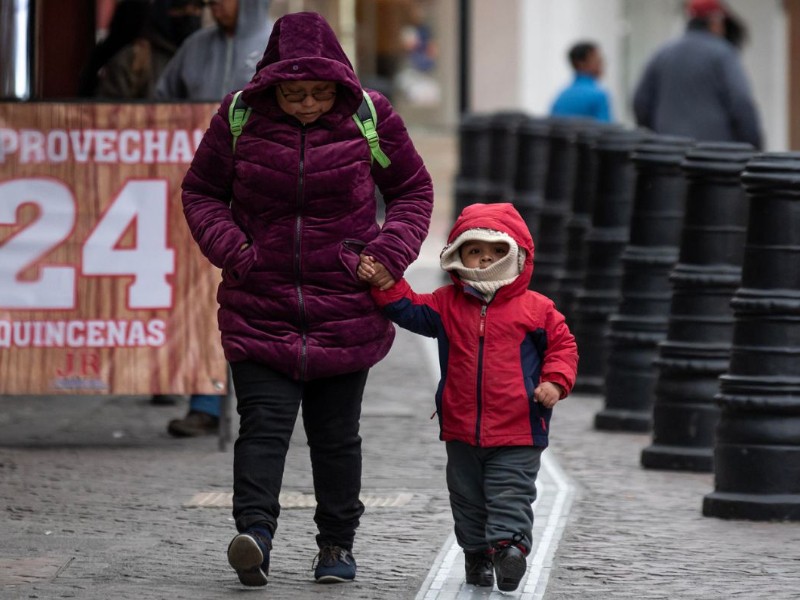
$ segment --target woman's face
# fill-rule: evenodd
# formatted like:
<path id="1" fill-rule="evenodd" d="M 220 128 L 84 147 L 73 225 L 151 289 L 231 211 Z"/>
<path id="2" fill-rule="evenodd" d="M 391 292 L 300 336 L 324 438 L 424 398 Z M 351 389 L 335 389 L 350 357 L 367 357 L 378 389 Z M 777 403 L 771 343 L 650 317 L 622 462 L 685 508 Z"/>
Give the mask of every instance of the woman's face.
<path id="1" fill-rule="evenodd" d="M 321 116 L 331 110 L 334 104 L 336 96 L 336 83 L 331 81 L 321 81 L 303 80 L 299 81 L 283 82 L 278 84 L 276 94 L 279 106 L 283 111 L 299 120 L 302 124 L 311 124 Z"/>

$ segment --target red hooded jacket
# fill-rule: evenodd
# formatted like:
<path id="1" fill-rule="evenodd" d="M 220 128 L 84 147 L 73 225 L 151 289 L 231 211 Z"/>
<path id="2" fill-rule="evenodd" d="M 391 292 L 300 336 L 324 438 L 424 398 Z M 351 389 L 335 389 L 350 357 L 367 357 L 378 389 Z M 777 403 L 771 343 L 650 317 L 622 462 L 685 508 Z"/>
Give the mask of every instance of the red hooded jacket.
<path id="1" fill-rule="evenodd" d="M 453 284 L 438 289 L 431 294 L 416 294 L 404 279 L 387 291 L 373 290 L 373 296 L 389 318 L 401 326 L 414 332 L 438 339 L 441 379 L 435 396 L 442 441 L 458 440 L 476 446 L 547 445 L 551 411 L 533 400 L 533 391 L 540 382 L 556 382 L 569 394 L 577 374 L 578 353 L 574 338 L 553 302 L 544 296 L 528 289 L 533 270 L 533 241 L 525 222 L 510 203 L 472 204 L 464 209 L 449 235 L 449 244 L 467 229 L 484 228 L 508 233 L 526 253 L 523 271 L 512 283 L 500 288 L 490 302 L 452 275 Z"/>

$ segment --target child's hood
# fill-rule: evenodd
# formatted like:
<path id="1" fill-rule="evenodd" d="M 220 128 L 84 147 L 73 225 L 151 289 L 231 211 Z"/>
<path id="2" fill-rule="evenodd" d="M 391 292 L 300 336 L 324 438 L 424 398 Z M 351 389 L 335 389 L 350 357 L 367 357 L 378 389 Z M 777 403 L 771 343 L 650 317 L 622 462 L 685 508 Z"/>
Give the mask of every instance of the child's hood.
<path id="1" fill-rule="evenodd" d="M 256 68 L 256 73 L 243 92 L 243 98 L 250 106 L 266 112 L 277 107 L 272 93 L 264 93 L 280 82 L 304 80 L 333 81 L 337 83 L 338 94 L 336 103 L 331 113 L 349 118 L 358 108 L 362 99 L 362 87 L 351 63 L 338 40 L 333 30 L 321 15 L 311 12 L 288 13 L 275 22 L 263 56 Z"/>
<path id="2" fill-rule="evenodd" d="M 460 234 L 469 229 L 478 228 L 489 229 L 506 233 L 513 238 L 520 248 L 525 251 L 525 260 L 522 273 L 510 287 L 527 289 L 533 272 L 534 243 L 529 228 L 519 213 L 511 203 L 499 203 L 485 204 L 477 203 L 465 207 L 453 226 L 448 236 L 447 244 L 451 244 Z"/>

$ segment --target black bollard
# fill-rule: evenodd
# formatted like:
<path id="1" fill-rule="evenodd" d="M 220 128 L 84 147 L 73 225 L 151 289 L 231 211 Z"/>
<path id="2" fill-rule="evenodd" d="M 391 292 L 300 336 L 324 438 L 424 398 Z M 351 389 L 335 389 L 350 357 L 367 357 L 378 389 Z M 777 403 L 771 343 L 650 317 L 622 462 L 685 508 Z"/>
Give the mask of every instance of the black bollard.
<path id="1" fill-rule="evenodd" d="M 524 113 L 512 111 L 500 111 L 491 115 L 489 123 L 488 162 L 487 178 L 488 182 L 486 194 L 482 201 L 486 203 L 507 202 L 513 201 L 515 176 L 517 165 L 518 143 L 518 134 L 519 126 L 528 118 Z"/>
<path id="2" fill-rule="evenodd" d="M 558 289 L 555 299 L 558 307 L 570 323 L 575 310 L 574 306 L 576 295 L 582 287 L 586 263 L 586 250 L 585 237 L 591 226 L 591 216 L 596 196 L 597 168 L 596 152 L 594 147 L 597 139 L 603 130 L 613 126 L 595 122 L 580 128 L 576 133 L 575 146 L 575 179 L 571 202 L 571 210 L 566 225 L 566 256 L 558 284 Z"/>
<path id="3" fill-rule="evenodd" d="M 621 255 L 628 241 L 630 217 L 634 190 L 635 174 L 631 156 L 636 145 L 643 140 L 644 134 L 637 130 L 614 130 L 604 132 L 598 137 L 595 147 L 597 158 L 597 192 L 593 209 L 591 227 L 586 236 L 587 260 L 583 284 L 576 296 L 574 322 L 575 335 L 580 345 L 581 365 L 573 391 L 583 393 L 600 393 L 603 388 L 608 350 L 606 338 L 607 320 L 617 307 L 622 276 Z"/>
<path id="4" fill-rule="evenodd" d="M 608 320 L 608 338 L 609 350 L 605 383 L 606 396 L 604 409 L 595 416 L 595 427 L 602 430 L 649 431 L 652 419 L 653 391 L 656 375 L 653 365 L 658 345 L 666 336 L 671 294 L 669 275 L 677 260 L 684 213 L 686 182 L 680 167 L 692 142 L 689 138 L 655 136 L 637 145 L 632 157 L 637 174 L 630 226 L 630 239 L 622 255 L 623 274 L 620 302 L 616 312 Z"/>
<path id="5" fill-rule="evenodd" d="M 581 125 L 586 119 L 550 118 L 548 156 L 543 201 L 538 217 L 538 224 L 531 230 L 536 246 L 536 263 L 535 276 L 531 279 L 530 288 L 555 300 L 566 259 L 566 225 L 571 209 L 571 204 L 576 177 L 577 157 L 576 137 Z"/>
<path id="6" fill-rule="evenodd" d="M 491 115 L 479 113 L 471 113 L 463 116 L 459 125 L 459 163 L 454 188 L 453 221 L 467 205 L 478 202 L 484 202 L 489 190 L 490 134 Z"/>
<path id="7" fill-rule="evenodd" d="M 647 468 L 699 471 L 711 471 L 713 464 L 713 436 L 719 413 L 713 399 L 718 390 L 718 378 L 728 367 L 734 318 L 729 303 L 740 281 L 747 217 L 747 200 L 740 182 L 741 173 L 754 150 L 749 144 L 725 143 L 700 143 L 690 150 L 682 167 L 688 181 L 684 222 L 682 230 L 678 262 L 670 277 L 673 289 L 666 339 L 659 344 L 653 410 L 653 443 L 641 453 L 641 464 Z"/>
<path id="8" fill-rule="evenodd" d="M 514 180 L 514 191 L 513 204 L 525 221 L 532 233 L 538 223 L 538 215 L 542 207 L 548 156 L 548 144 L 549 122 L 546 118 L 528 117 L 520 123 L 517 132 L 517 150 Z"/>
<path id="9" fill-rule="evenodd" d="M 742 182 L 749 197 L 749 218 L 740 287 L 731 301 L 735 319 L 729 369 L 720 379 L 719 394 L 715 397 L 721 409 L 714 449 L 715 491 L 703 499 L 703 515 L 724 518 L 759 520 L 800 520 L 800 153 L 776 153 L 757 156 L 749 162 L 742 176 Z"/>

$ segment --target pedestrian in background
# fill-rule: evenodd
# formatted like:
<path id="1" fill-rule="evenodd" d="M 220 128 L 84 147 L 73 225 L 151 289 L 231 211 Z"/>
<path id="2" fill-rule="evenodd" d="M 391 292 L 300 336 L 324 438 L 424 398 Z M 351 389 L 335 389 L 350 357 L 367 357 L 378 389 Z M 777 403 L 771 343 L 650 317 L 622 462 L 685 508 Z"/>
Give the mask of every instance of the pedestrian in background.
<path id="1" fill-rule="evenodd" d="M 149 3 L 148 17 L 140 33 L 131 43 L 115 54 L 112 58 L 99 72 L 96 96 L 100 98 L 119 99 L 154 99 L 156 84 L 161 74 L 185 38 L 201 27 L 201 7 L 192 0 L 155 0 Z"/>
<path id="2" fill-rule="evenodd" d="M 178 99 L 219 102 L 227 93 L 241 88 L 250 81 L 271 29 L 269 14 L 270 0 L 205 0 L 202 4 L 210 6 L 214 24 L 201 29 L 186 39 L 161 76 L 156 89 L 156 97 L 160 99 Z"/>
<path id="3" fill-rule="evenodd" d="M 435 392 L 441 439 L 446 442 L 447 462 L 446 474 L 457 541 L 464 552 L 467 584 L 491 587 L 496 579 L 500 591 L 516 590 L 526 570 L 526 557 L 532 549 L 533 504 L 541 455 L 548 444 L 549 425 L 553 406 L 570 392 L 576 379 L 578 355 L 574 338 L 551 300 L 527 288 L 533 272 L 533 241 L 526 223 L 510 203 L 468 205 L 455 222 L 441 255 L 441 267 L 450 274 L 453 283 L 428 294 L 415 294 L 405 279 L 396 283 L 365 249 L 359 268 L 359 278 L 374 284 L 373 296 L 386 315 L 403 328 L 438 340 L 441 380 Z"/>
<path id="4" fill-rule="evenodd" d="M 602 55 L 599 47 L 596 43 L 589 41 L 582 41 L 573 45 L 568 52 L 568 60 L 574 72 L 574 81 L 559 94 L 551 107 L 551 116 L 579 116 L 591 118 L 604 122 L 608 122 L 612 120 L 611 104 L 608 92 L 599 85 L 598 81 L 602 77 L 604 64 Z"/>
<path id="5" fill-rule="evenodd" d="M 725 22 L 729 10 L 721 0 L 691 0 L 685 4 L 689 21 L 683 36 L 669 42 L 657 51 L 648 63 L 636 87 L 633 99 L 633 107 L 637 123 L 657 133 L 689 137 L 701 141 L 746 142 L 757 148 L 762 148 L 762 138 L 757 110 L 736 47 L 726 39 Z"/>
<path id="6" fill-rule="evenodd" d="M 300 406 L 310 452 L 316 507 L 314 518 L 318 531 L 314 578 L 319 583 L 349 581 L 355 579 L 354 538 L 364 507 L 359 497 L 361 484 L 361 441 L 359 430 L 362 397 L 369 369 L 389 352 L 395 330 L 371 299 L 370 287 L 356 276 L 360 252 L 369 253 L 391 277 L 399 278 L 417 255 L 429 228 L 433 198 L 432 181 L 399 116 L 381 93 L 368 92 L 376 112 L 379 143 L 389 161 L 372 161 L 371 148 L 353 117 L 364 99 L 361 84 L 331 27 L 319 14 L 290 13 L 277 21 L 252 80 L 241 95 L 252 111 L 234 148 L 229 119 L 232 95 L 226 96 L 201 142 L 183 184 L 183 206 L 188 225 L 203 254 L 223 272 L 218 292 L 218 317 L 226 358 L 230 362 L 240 418 L 239 434 L 234 447 L 233 514 L 238 532 L 229 545 L 228 559 L 244 586 L 266 585 L 270 556 L 280 511 L 279 497 L 286 455 Z M 383 226 L 376 223 L 376 183 L 387 206 Z"/>
<path id="7" fill-rule="evenodd" d="M 241 89 L 251 80 L 271 30 L 271 23 L 268 16 L 269 0 L 206 0 L 205 4 L 210 5 L 214 25 L 201 29 L 188 37 L 174 57 L 165 68 L 156 88 L 156 98 L 163 99 L 219 102 L 229 92 Z M 189 400 L 189 409 L 184 417 L 171 420 L 167 426 L 168 433 L 176 437 L 194 437 L 218 432 L 223 396 L 194 393 Z M 154 396 L 154 403 L 169 403 L 172 397 Z"/>
<path id="8" fill-rule="evenodd" d="M 77 95 L 81 97 L 95 97 L 98 93 L 98 86 L 101 73 L 121 51 L 127 48 L 143 35 L 146 28 L 149 14 L 149 2 L 145 0 L 121 0 L 115 5 L 106 36 L 94 46 L 87 62 L 80 72 Z"/>

